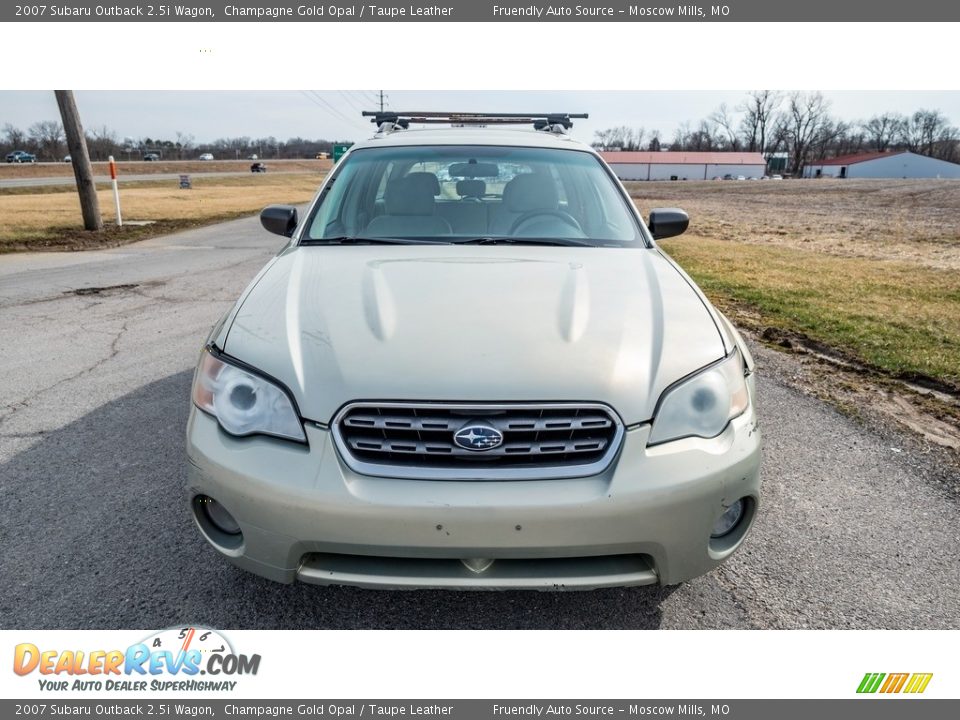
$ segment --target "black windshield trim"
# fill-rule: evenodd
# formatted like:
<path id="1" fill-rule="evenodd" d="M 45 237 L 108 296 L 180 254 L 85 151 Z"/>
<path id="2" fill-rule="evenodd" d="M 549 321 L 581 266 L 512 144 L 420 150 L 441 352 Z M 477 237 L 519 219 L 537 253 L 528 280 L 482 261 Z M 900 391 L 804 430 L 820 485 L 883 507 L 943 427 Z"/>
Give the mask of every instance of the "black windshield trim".
<path id="1" fill-rule="evenodd" d="M 407 238 L 385 237 L 366 237 L 345 236 L 341 237 L 312 239 L 308 238 L 301 240 L 300 244 L 306 246 L 329 245 L 329 246 L 362 245 L 366 244 L 377 245 L 441 245 L 450 244 L 450 241 L 432 238 Z"/>
<path id="2" fill-rule="evenodd" d="M 560 148 L 533 144 L 515 144 L 475 143 L 452 143 L 422 144 L 417 143 L 384 145 L 379 147 L 375 145 L 353 148 L 333 168 L 320 194 L 311 205 L 305 219 L 298 227 L 297 245 L 319 245 L 330 244 L 324 239 L 314 239 L 307 237 L 307 233 L 327 196 L 331 186 L 336 180 L 343 168 L 354 154 L 386 148 L 428 148 L 436 150 L 452 148 L 478 150 L 478 155 L 493 155 L 491 151 L 499 149 L 523 149 L 552 150 L 564 152 L 577 152 L 592 156 L 598 163 L 601 169 L 610 179 L 625 205 L 625 210 L 633 223 L 636 234 L 635 240 L 627 241 L 612 241 L 608 239 L 598 239 L 588 243 L 590 246 L 650 249 L 657 247 L 632 198 L 624 185 L 601 156 L 589 148 L 573 146 Z M 451 239 L 450 244 L 457 244 L 456 239 Z M 435 241 L 439 244 L 446 244 L 447 241 Z M 413 244 L 426 244 L 426 242 L 418 242 Z"/>
<path id="3" fill-rule="evenodd" d="M 576 238 L 560 238 L 499 236 L 485 236 L 472 238 L 453 240 L 453 244 L 466 245 L 494 245 L 498 244 L 517 245 L 533 245 L 579 247 L 605 247 L 595 241 Z"/>

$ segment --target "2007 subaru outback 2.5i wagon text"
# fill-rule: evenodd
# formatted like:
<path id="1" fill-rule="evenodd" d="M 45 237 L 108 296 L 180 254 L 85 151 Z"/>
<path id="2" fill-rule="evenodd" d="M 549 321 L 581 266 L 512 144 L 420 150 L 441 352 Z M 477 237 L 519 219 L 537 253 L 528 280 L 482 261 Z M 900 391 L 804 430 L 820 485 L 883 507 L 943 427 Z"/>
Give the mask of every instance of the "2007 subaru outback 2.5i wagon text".
<path id="1" fill-rule="evenodd" d="M 290 239 L 212 330 L 194 378 L 188 431 L 189 489 L 192 514 L 204 538 L 237 566 L 275 580 L 391 587 L 586 589 L 613 585 L 674 584 L 710 571 L 739 547 L 757 515 L 761 440 L 755 413 L 754 363 L 739 334 L 654 241 L 684 232 L 688 216 L 676 209 L 652 210 L 646 225 L 620 183 L 594 150 L 569 138 L 570 115 L 490 116 L 394 113 L 375 116 L 379 129 L 371 140 L 354 145 L 329 175 L 301 222 L 294 207 L 270 206 L 260 215 L 264 227 Z M 411 121 L 450 121 L 451 128 L 408 129 Z M 512 121 L 534 123 L 534 129 L 502 128 Z"/>

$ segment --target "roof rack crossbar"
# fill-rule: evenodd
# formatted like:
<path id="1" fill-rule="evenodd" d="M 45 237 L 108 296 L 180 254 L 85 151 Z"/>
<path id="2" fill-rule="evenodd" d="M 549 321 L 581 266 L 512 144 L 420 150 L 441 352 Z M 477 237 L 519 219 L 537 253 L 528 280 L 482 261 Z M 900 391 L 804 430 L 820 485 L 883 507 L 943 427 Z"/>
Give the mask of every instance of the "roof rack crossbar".
<path id="1" fill-rule="evenodd" d="M 558 126 L 568 130 L 573 126 L 572 119 L 588 119 L 588 113 L 501 113 L 418 111 L 414 112 L 388 111 L 362 111 L 362 116 L 368 117 L 379 127 L 408 127 L 410 122 L 426 124 L 531 124 L 537 129 L 551 129 Z"/>

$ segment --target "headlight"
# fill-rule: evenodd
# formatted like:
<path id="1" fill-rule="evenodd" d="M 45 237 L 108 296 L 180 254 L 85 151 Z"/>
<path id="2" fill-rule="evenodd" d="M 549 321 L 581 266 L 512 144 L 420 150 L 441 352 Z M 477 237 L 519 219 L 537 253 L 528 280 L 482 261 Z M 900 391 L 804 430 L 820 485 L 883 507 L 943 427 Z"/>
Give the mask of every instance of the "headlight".
<path id="1" fill-rule="evenodd" d="M 230 434 L 240 436 L 255 434 L 264 434 L 304 442 L 306 438 L 300 421 L 290 398 L 284 390 L 264 378 L 223 361 L 204 349 L 194 381 L 192 392 L 192 400 L 198 408 L 216 417 L 221 427 Z"/>
<path id="2" fill-rule="evenodd" d="M 726 427 L 730 420 L 740 415 L 747 409 L 749 401 L 743 362 L 739 350 L 735 350 L 731 355 L 668 389 L 661 398 L 649 439 L 651 445 L 690 436 L 711 438 L 721 433 Z"/>

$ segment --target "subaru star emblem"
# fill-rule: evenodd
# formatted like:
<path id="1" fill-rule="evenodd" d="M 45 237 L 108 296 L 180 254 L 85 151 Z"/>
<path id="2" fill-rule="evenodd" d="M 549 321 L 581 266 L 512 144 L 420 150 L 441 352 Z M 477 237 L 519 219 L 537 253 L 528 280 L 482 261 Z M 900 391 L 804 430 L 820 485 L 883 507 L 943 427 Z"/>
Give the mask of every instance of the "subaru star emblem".
<path id="1" fill-rule="evenodd" d="M 503 436 L 501 432 L 489 425 L 473 423 L 465 426 L 455 433 L 454 440 L 455 444 L 464 449 L 475 451 L 483 451 L 492 449 L 501 445 L 503 441 Z"/>

